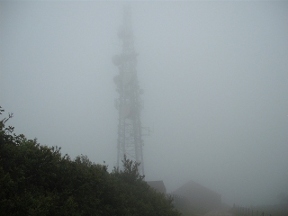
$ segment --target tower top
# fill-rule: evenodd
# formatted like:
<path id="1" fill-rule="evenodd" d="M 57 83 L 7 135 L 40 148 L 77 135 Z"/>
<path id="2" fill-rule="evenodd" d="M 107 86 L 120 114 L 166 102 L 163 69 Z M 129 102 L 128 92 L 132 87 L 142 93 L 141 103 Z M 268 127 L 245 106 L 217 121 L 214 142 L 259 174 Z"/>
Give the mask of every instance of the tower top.
<path id="1" fill-rule="evenodd" d="M 132 27 L 131 8 L 131 7 L 128 3 L 123 6 L 123 23 L 118 32 L 118 36 L 123 42 L 123 52 L 133 52 L 134 50 L 133 32 Z"/>

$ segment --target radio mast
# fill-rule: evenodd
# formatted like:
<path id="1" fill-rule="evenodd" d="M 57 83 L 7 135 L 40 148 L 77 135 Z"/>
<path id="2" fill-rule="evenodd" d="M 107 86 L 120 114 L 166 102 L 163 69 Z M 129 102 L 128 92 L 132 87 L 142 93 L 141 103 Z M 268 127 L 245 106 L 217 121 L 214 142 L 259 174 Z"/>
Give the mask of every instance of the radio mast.
<path id="1" fill-rule="evenodd" d="M 124 9 L 123 22 L 123 26 L 119 29 L 118 36 L 122 42 L 122 53 L 113 57 L 113 63 L 119 68 L 119 74 L 114 77 L 114 81 L 116 85 L 116 90 L 119 94 L 119 98 L 115 99 L 115 105 L 119 113 L 118 131 L 117 150 L 117 167 L 120 167 L 121 162 L 124 158 L 125 155 L 129 159 L 140 163 L 139 170 L 140 175 L 144 175 L 144 168 L 142 146 L 143 148 L 142 129 L 140 118 L 140 113 L 141 109 L 140 98 L 141 90 L 138 83 L 136 67 L 137 61 L 137 55 L 134 49 L 134 46 L 131 17 L 131 11 L 129 6 L 125 6 Z"/>

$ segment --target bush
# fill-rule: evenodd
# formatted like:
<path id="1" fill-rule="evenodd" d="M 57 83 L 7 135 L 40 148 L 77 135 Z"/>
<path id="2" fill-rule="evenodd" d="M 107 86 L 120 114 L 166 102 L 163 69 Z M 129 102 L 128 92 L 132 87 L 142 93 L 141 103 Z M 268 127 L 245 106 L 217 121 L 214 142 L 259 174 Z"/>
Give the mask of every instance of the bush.
<path id="1" fill-rule="evenodd" d="M 17 135 L 13 133 L 14 127 L 5 127 L 5 123 L 13 116 L 9 114 L 8 118 L 5 118 L 0 121 L 0 212 L 4 215 L 56 215 L 73 215 L 77 216 L 100 215 L 153 216 L 159 215 L 172 216 L 181 215 L 174 208 L 172 204 L 172 200 L 150 188 L 144 180 L 144 176 L 139 175 L 138 168 L 139 164 L 124 158 L 123 162 L 124 170 L 115 169 L 109 174 L 106 166 L 92 163 L 87 156 L 80 155 L 73 160 L 67 155 L 62 156 L 58 147 L 41 146 L 36 140 L 27 139 L 23 134 Z M 4 111 L 0 106 L 0 115 Z"/>

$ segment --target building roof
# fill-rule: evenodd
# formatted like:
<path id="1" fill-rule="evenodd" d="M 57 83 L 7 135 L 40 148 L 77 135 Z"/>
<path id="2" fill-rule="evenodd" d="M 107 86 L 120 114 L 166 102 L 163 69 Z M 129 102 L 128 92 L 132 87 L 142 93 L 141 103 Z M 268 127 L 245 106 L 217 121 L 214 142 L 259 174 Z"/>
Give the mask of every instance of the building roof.
<path id="1" fill-rule="evenodd" d="M 166 188 L 163 181 L 147 181 L 148 185 L 153 188 L 157 191 L 165 194 L 166 192 Z"/>
<path id="2" fill-rule="evenodd" d="M 174 194 L 181 197 L 185 197 L 189 201 L 192 206 L 197 206 L 204 209 L 213 209 L 219 207 L 221 204 L 221 195 L 214 191 L 206 187 L 205 187 L 198 183 L 193 181 L 190 181 L 185 184 L 177 189 L 172 193 Z"/>
<path id="3" fill-rule="evenodd" d="M 183 195 L 193 193 L 199 193 L 212 194 L 217 196 L 221 196 L 218 193 L 200 184 L 196 182 L 191 180 L 192 181 L 190 181 L 178 188 L 175 192 L 176 193 Z"/>

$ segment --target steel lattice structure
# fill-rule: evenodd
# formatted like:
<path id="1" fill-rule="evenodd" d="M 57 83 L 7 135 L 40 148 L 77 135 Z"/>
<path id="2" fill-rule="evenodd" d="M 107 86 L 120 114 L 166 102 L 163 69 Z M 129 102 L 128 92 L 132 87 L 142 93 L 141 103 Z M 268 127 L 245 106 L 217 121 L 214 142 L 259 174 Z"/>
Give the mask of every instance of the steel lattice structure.
<path id="1" fill-rule="evenodd" d="M 113 63 L 119 68 L 119 74 L 113 78 L 116 85 L 116 89 L 119 94 L 119 98 L 117 99 L 115 104 L 119 114 L 118 130 L 117 151 L 117 165 L 119 168 L 125 154 L 127 158 L 140 163 L 139 173 L 144 176 L 144 168 L 142 147 L 143 145 L 140 116 L 141 107 L 140 100 L 141 89 L 139 87 L 136 68 L 137 60 L 137 55 L 134 49 L 134 45 L 132 28 L 131 17 L 131 9 L 127 6 L 124 7 L 123 26 L 119 29 L 118 35 L 122 42 L 122 53 L 113 57 Z"/>

